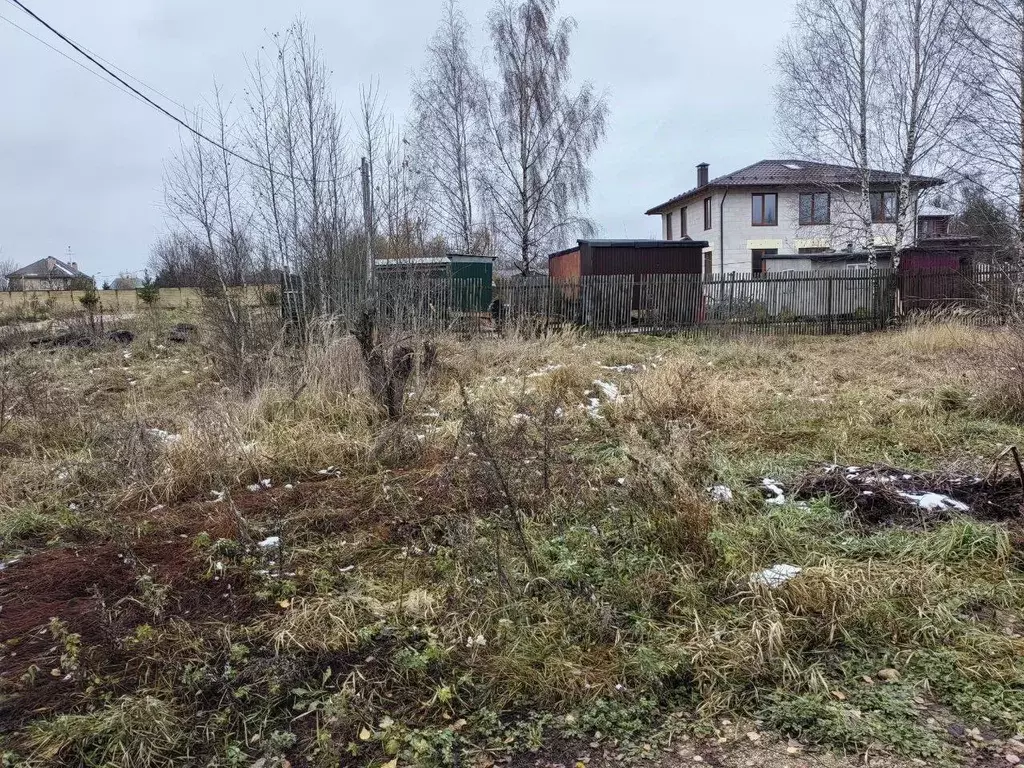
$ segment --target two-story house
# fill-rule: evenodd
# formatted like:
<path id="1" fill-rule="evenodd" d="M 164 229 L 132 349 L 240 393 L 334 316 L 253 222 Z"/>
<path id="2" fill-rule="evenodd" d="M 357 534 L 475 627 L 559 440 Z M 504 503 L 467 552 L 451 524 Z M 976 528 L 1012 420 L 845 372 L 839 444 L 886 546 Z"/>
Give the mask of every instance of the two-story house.
<path id="1" fill-rule="evenodd" d="M 764 160 L 725 176 L 709 180 L 709 165 L 697 165 L 697 187 L 647 211 L 662 218 L 663 235 L 666 240 L 685 238 L 709 241 L 703 255 L 705 274 L 765 272 L 765 259 L 782 254 L 811 256 L 843 251 L 863 251 L 867 247 L 862 202 L 862 174 L 858 169 L 801 160 Z M 901 175 L 883 171 L 870 171 L 870 210 L 873 247 L 891 252 L 897 236 L 897 198 Z M 943 184 L 938 178 L 913 176 L 910 185 L 913 198 L 909 211 L 916 211 L 920 191 Z M 910 244 L 917 235 L 916 226 L 905 227 L 904 245 Z"/>

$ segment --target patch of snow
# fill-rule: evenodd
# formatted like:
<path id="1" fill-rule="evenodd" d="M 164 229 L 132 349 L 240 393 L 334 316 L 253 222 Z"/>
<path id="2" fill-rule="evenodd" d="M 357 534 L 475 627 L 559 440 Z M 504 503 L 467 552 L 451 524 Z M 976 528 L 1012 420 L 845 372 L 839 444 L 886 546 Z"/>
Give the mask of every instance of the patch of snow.
<path id="1" fill-rule="evenodd" d="M 513 423 L 521 423 L 529 420 L 533 417 L 527 414 L 517 413 L 512 415 L 510 419 Z"/>
<path id="2" fill-rule="evenodd" d="M 209 493 L 214 497 L 212 503 L 219 503 L 223 502 L 226 498 L 226 491 L 220 491 L 214 490 Z"/>
<path id="3" fill-rule="evenodd" d="M 781 506 L 785 505 L 787 502 L 783 489 L 778 481 L 771 478 L 763 478 L 762 483 L 762 487 L 774 496 L 770 498 L 765 502 L 770 505 Z"/>
<path id="4" fill-rule="evenodd" d="M 732 489 L 724 485 L 717 485 L 708 490 L 711 496 L 714 501 L 723 503 L 732 501 L 734 497 Z"/>
<path id="5" fill-rule="evenodd" d="M 596 380 L 592 383 L 600 389 L 603 395 L 611 402 L 615 402 L 619 400 L 620 396 L 620 391 L 617 385 L 613 383 L 607 382 L 600 380 Z"/>
<path id="6" fill-rule="evenodd" d="M 638 364 L 625 364 L 627 365 L 613 366 L 607 366 L 603 365 L 600 367 L 604 370 L 615 371 L 621 373 L 633 372 L 644 367 Z"/>
<path id="7" fill-rule="evenodd" d="M 751 580 L 755 583 L 761 584 L 773 589 L 781 586 L 794 578 L 802 572 L 802 568 L 790 565 L 783 564 L 774 566 L 763 571 L 752 575 Z"/>
<path id="8" fill-rule="evenodd" d="M 537 378 L 562 369 L 566 367 L 562 364 L 557 364 L 555 365 L 548 365 L 533 373 L 528 374 L 527 378 Z"/>
<path id="9" fill-rule="evenodd" d="M 247 491 L 254 493 L 260 492 L 263 488 L 262 484 L 255 483 L 257 484 L 252 484 L 247 486 Z"/>
<path id="10" fill-rule="evenodd" d="M 895 482 L 899 479 L 894 475 L 880 475 L 878 476 L 868 476 L 863 478 L 862 481 L 866 484 L 887 484 Z"/>
<path id="11" fill-rule="evenodd" d="M 269 479 L 261 479 L 259 484 L 268 489 L 272 488 L 272 481 Z"/>
<path id="12" fill-rule="evenodd" d="M 294 489 L 294 485 L 292 484 L 287 484 L 284 486 L 286 490 L 292 490 Z"/>
<path id="13" fill-rule="evenodd" d="M 258 546 L 264 549 L 274 548 L 280 546 L 281 542 L 280 537 L 276 536 L 271 536 L 260 542 Z"/>
<path id="14" fill-rule="evenodd" d="M 173 434 L 161 429 L 154 428 L 146 429 L 146 434 L 150 437 L 158 441 L 169 444 L 177 443 L 182 439 L 181 435 Z"/>
<path id="15" fill-rule="evenodd" d="M 914 494 L 906 493 L 900 493 L 900 496 L 916 503 L 918 507 L 927 511 L 950 511 L 969 512 L 971 507 L 947 496 L 935 493 Z"/>
<path id="16" fill-rule="evenodd" d="M 0 571 L 4 571 L 10 566 L 14 565 L 20 561 L 20 559 L 13 559 L 6 562 L 0 561 Z"/>

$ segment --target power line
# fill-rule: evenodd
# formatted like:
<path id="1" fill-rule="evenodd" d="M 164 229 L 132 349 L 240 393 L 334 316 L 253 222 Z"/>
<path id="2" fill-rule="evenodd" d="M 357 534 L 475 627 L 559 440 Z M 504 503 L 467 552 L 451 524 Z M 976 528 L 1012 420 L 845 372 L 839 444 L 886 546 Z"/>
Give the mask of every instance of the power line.
<path id="1" fill-rule="evenodd" d="M 109 68 L 96 56 L 69 38 L 39 16 L 19 0 L 8 0 L 96 66 L 137 97 L 196 136 L 235 158 L 269 174 L 295 179 L 308 183 L 318 183 L 302 177 L 295 177 L 276 171 L 229 148 L 198 130 L 143 93 Z M 321 183 L 343 180 L 352 176 L 360 171 L 357 169 L 336 179 L 324 179 Z M 139 83 L 143 82 L 134 77 Z"/>
<path id="2" fill-rule="evenodd" d="M 196 115 L 195 111 L 170 96 L 118 66 L 81 43 L 75 41 L 76 45 L 116 71 L 179 108 L 185 113 Z M 6 22 L 67 60 L 120 91 L 134 98 L 134 94 L 124 89 L 115 81 L 108 80 L 99 73 L 73 58 L 54 46 L 4 16 L 0 14 L 0 19 Z M 12 0 L 7 0 L 11 5 L 17 8 Z"/>
<path id="3" fill-rule="evenodd" d="M 130 92 L 120 87 L 117 83 L 106 78 L 101 74 L 92 69 L 31 32 L 10 19 L 0 14 L 0 21 L 3 21 L 74 64 L 103 82 L 128 95 L 132 95 Z"/>

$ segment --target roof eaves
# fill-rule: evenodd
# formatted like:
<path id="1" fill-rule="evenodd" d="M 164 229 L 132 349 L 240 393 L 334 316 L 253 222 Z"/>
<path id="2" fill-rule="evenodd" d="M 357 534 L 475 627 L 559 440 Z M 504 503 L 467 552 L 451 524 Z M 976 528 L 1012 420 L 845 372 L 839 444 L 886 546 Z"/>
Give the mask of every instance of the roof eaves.
<path id="1" fill-rule="evenodd" d="M 817 183 L 826 186 L 844 187 L 856 183 L 852 180 L 841 180 L 836 172 L 842 171 L 858 173 L 858 169 L 853 167 L 801 160 L 762 160 L 731 173 L 712 180 L 705 186 L 694 188 L 646 211 L 645 215 L 662 215 L 666 210 L 715 190 L 732 187 L 792 187 L 811 186 Z M 795 165 L 802 166 L 801 170 L 815 172 L 821 176 L 831 174 L 834 178 L 822 180 L 807 177 L 790 179 L 776 178 L 762 178 L 742 179 L 742 175 L 759 166 L 773 167 Z M 911 188 L 922 189 L 943 185 L 945 181 L 936 177 L 918 176 L 910 176 Z M 872 169 L 872 173 L 878 174 L 885 179 L 881 184 L 896 184 L 899 180 L 899 174 Z"/>

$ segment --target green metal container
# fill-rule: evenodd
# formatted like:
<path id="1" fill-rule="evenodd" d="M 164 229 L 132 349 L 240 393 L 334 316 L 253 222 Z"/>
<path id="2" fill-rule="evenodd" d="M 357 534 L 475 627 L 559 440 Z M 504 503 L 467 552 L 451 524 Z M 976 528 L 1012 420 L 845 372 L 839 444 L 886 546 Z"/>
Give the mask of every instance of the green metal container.
<path id="1" fill-rule="evenodd" d="M 433 294 L 446 283 L 451 292 L 450 309 L 457 312 L 476 313 L 489 311 L 493 296 L 493 274 L 494 258 L 460 254 L 448 254 L 444 257 L 433 258 L 390 260 L 376 260 L 377 279 L 384 281 L 402 279 L 423 280 L 424 289 Z"/>

